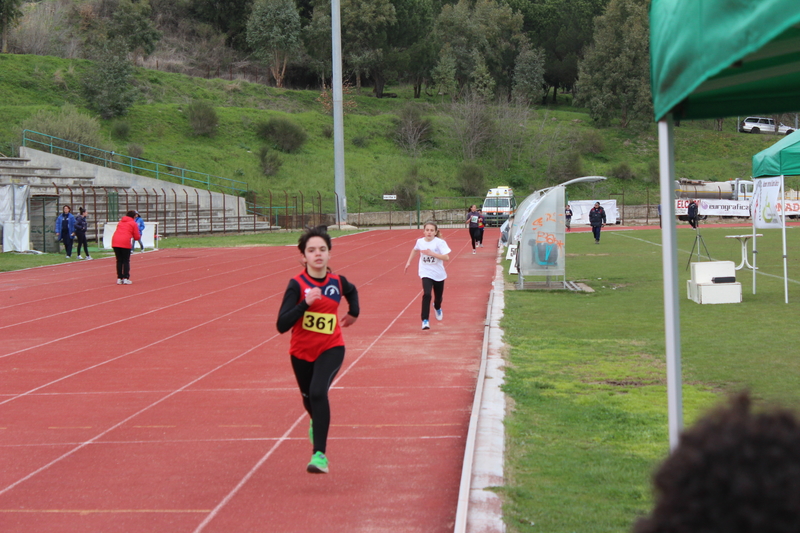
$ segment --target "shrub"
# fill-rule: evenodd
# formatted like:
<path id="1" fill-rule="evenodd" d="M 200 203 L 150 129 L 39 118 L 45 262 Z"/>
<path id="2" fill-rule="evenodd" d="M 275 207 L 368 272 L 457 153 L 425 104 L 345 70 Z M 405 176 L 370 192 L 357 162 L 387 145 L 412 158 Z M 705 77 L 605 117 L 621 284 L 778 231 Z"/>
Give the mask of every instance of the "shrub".
<path id="1" fill-rule="evenodd" d="M 100 131 L 100 124 L 97 118 L 80 113 L 75 106 L 68 104 L 57 111 L 41 110 L 22 122 L 21 129 L 25 129 L 56 137 L 52 142 L 54 147 L 53 153 L 59 155 L 75 159 L 79 158 L 77 144 L 100 149 L 94 150 L 80 147 L 80 159 L 94 164 L 92 157 L 96 157 L 98 161 L 104 161 L 105 157 L 102 150 L 110 150 Z"/>
<path id="2" fill-rule="evenodd" d="M 462 164 L 457 172 L 456 181 L 462 193 L 466 196 L 478 196 L 484 194 L 486 190 L 485 181 L 485 175 L 483 169 L 476 164 L 467 162 Z"/>
<path id="3" fill-rule="evenodd" d="M 137 159 L 141 159 L 144 154 L 144 148 L 141 144 L 132 143 L 127 146 L 128 155 L 132 157 Z"/>
<path id="4" fill-rule="evenodd" d="M 112 136 L 118 139 L 123 140 L 127 139 L 130 133 L 131 128 L 129 123 L 124 121 L 118 121 L 113 124 L 111 130 Z"/>
<path id="5" fill-rule="evenodd" d="M 366 136 L 360 135 L 362 136 L 357 136 L 352 139 L 352 144 L 357 147 L 362 148 L 363 148 L 367 147 L 368 143 L 368 137 Z"/>
<path id="6" fill-rule="evenodd" d="M 395 132 L 395 140 L 400 147 L 413 157 L 417 157 L 421 152 L 425 145 L 431 140 L 432 126 L 431 120 L 422 118 L 422 114 L 418 106 L 410 103 L 401 109 Z"/>
<path id="7" fill-rule="evenodd" d="M 186 114 L 195 135 L 200 136 L 214 136 L 218 125 L 218 117 L 216 111 L 210 103 L 203 101 L 194 101 L 187 107 Z"/>
<path id="8" fill-rule="evenodd" d="M 259 122 L 256 126 L 256 134 L 261 138 L 272 143 L 279 150 L 286 153 L 292 153 L 298 151 L 304 144 L 307 138 L 307 134 L 302 127 L 287 119 L 283 118 L 273 118 L 265 122 Z"/>
<path id="9" fill-rule="evenodd" d="M 333 126 L 331 125 L 325 125 L 322 130 L 322 135 L 328 139 L 332 138 L 333 134 Z"/>
<path id="10" fill-rule="evenodd" d="M 632 180 L 636 178 L 636 174 L 627 162 L 623 162 L 618 165 L 611 170 L 611 176 L 617 178 L 621 180 Z"/>
<path id="11" fill-rule="evenodd" d="M 259 157 L 262 170 L 265 176 L 271 176 L 276 174 L 279 170 L 283 162 L 278 154 L 276 153 L 267 146 L 263 146 L 259 152 Z"/>
<path id="12" fill-rule="evenodd" d="M 418 167 L 413 165 L 405 179 L 399 184 L 395 186 L 393 191 L 397 197 L 396 204 L 401 209 L 408 210 L 416 208 L 419 189 L 419 182 Z"/>
<path id="13" fill-rule="evenodd" d="M 603 137 L 595 130 L 589 130 L 582 133 L 578 142 L 579 147 L 581 154 L 591 154 L 595 155 L 604 151 L 605 147 Z"/>

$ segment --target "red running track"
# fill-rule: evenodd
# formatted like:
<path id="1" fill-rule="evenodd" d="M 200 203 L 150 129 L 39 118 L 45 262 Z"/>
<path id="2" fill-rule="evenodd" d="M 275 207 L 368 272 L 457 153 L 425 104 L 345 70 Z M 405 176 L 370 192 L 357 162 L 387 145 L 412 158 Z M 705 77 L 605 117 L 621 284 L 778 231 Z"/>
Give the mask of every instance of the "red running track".
<path id="1" fill-rule="evenodd" d="M 220 249 L 168 249 L 132 257 L 132 286 L 116 286 L 113 258 L 0 274 L 0 531 L 207 532 L 438 532 L 453 531 L 464 448 L 480 356 L 486 306 L 495 269 L 497 230 L 486 231 L 486 246 L 473 256 L 465 229 L 443 231 L 452 251 L 444 297 L 444 320 L 425 332 L 420 329 L 421 286 L 414 263 L 405 276 L 402 269 L 420 230 L 373 231 L 335 239 L 330 266 L 358 286 L 363 314 L 354 326 L 344 330 L 347 347 L 346 361 L 331 392 L 332 425 L 328 447 L 331 474 L 311 475 L 304 471 L 311 454 L 307 421 L 288 361 L 289 334 L 277 335 L 276 314 L 288 279 L 300 270 L 297 247 L 259 247 Z"/>

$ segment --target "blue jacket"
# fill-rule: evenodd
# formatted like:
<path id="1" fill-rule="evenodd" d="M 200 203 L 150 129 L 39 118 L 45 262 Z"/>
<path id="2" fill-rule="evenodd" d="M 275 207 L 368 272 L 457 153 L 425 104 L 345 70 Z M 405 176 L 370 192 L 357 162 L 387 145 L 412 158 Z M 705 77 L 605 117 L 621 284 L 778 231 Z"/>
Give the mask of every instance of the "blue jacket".
<path id="1" fill-rule="evenodd" d="M 74 232 L 75 226 L 75 217 L 70 213 L 66 215 L 69 233 L 71 236 Z M 56 234 L 61 235 L 63 221 L 65 217 L 63 212 L 57 217 L 55 225 L 55 230 Z"/>
<path id="2" fill-rule="evenodd" d="M 141 234 L 144 230 L 145 226 L 145 224 L 143 220 L 140 216 L 137 216 L 135 219 Z"/>

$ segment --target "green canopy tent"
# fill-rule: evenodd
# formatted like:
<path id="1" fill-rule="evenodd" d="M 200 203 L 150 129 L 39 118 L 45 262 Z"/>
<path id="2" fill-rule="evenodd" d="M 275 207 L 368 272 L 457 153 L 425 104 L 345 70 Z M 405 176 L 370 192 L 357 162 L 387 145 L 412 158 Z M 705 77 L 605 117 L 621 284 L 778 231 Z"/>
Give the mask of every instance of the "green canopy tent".
<path id="1" fill-rule="evenodd" d="M 674 198 L 674 162 L 673 119 L 692 119 L 796 111 L 800 106 L 800 4 L 795 0 L 652 0 L 650 14 L 651 85 L 655 118 L 658 122 L 660 163 L 660 199 L 666 222 L 662 228 L 665 324 L 670 448 L 676 448 L 682 426 L 681 363 L 677 257 Z"/>
<path id="2" fill-rule="evenodd" d="M 795 131 L 770 147 L 760 152 L 753 156 L 752 165 L 753 166 L 752 175 L 754 177 L 790 175 L 800 175 L 800 131 Z"/>

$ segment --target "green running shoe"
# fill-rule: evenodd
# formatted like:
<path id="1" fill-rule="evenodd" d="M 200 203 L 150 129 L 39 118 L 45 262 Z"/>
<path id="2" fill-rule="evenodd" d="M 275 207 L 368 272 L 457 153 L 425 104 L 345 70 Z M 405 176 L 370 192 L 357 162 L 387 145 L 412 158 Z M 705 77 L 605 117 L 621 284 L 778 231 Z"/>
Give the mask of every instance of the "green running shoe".
<path id="1" fill-rule="evenodd" d="M 323 453 L 318 451 L 312 456 L 311 460 L 307 466 L 307 473 L 328 473 L 328 461 L 326 457 Z"/>
<path id="2" fill-rule="evenodd" d="M 309 439 L 312 445 L 313 445 L 314 441 L 313 436 L 313 420 L 310 420 L 309 430 L 308 431 Z"/>

